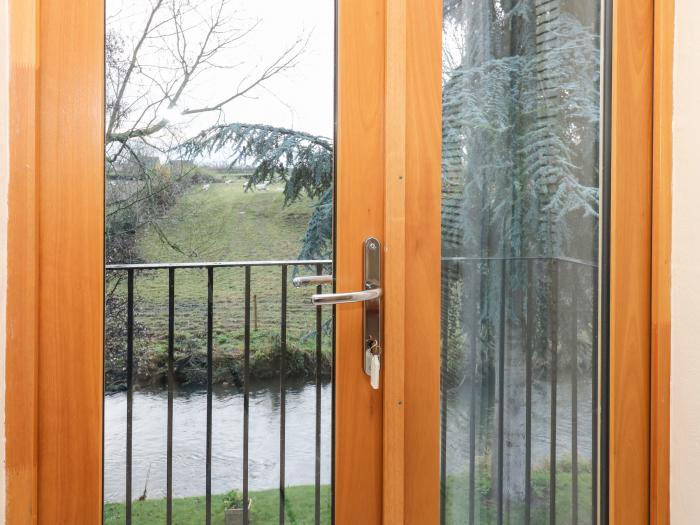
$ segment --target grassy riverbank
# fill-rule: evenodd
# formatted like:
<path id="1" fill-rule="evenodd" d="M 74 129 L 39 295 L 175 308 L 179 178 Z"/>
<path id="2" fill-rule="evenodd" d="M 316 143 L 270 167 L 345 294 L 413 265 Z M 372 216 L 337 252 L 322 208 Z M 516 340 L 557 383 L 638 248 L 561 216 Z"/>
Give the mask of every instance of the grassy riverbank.
<path id="1" fill-rule="evenodd" d="M 492 524 L 497 522 L 497 501 L 489 465 L 482 460 L 479 465 L 475 489 L 475 515 L 479 523 Z M 286 488 L 285 507 L 286 523 L 293 525 L 306 525 L 314 522 L 314 486 L 296 486 Z M 445 498 L 447 523 L 461 523 L 469 515 L 468 478 L 465 474 L 448 476 Z M 532 470 L 532 494 L 531 521 L 532 525 L 544 525 L 549 522 L 549 469 L 546 464 Z M 556 504 L 557 523 L 570 523 L 572 510 L 572 485 L 573 479 L 570 459 L 563 459 L 557 465 Z M 278 523 L 279 492 L 275 489 L 251 493 L 252 504 L 251 515 L 253 525 L 265 525 Z M 591 524 L 592 514 L 592 475 L 589 462 L 581 462 L 579 466 L 578 485 L 578 523 L 582 525 Z M 174 523 L 181 525 L 204 523 L 205 501 L 204 497 L 174 499 L 173 504 Z M 133 502 L 133 522 L 140 525 L 161 525 L 165 520 L 165 499 Z M 124 524 L 124 504 L 105 504 L 105 525 Z M 524 505 L 517 503 L 507 503 L 504 508 L 505 520 L 510 523 L 524 523 Z M 224 512 L 223 495 L 212 495 L 213 525 L 224 525 Z M 323 485 L 321 500 L 321 523 L 330 523 L 330 487 Z"/>
<path id="2" fill-rule="evenodd" d="M 149 262 L 291 260 L 298 256 L 313 204 L 309 199 L 302 199 L 284 208 L 282 186 L 269 186 L 266 191 L 244 192 L 243 178 L 218 174 L 217 182 L 190 187 L 168 211 L 156 227 L 147 226 L 137 236 L 136 249 L 141 259 Z M 168 271 L 137 272 L 135 280 L 135 351 L 137 382 L 146 385 L 163 383 L 167 369 L 168 298 Z M 200 384 L 205 378 L 206 345 L 207 273 L 203 270 L 177 270 L 175 277 L 175 343 L 176 373 L 181 383 Z M 213 340 L 215 360 L 214 383 L 237 382 L 243 358 L 244 312 L 244 270 L 240 268 L 221 268 L 214 271 L 214 313 Z M 280 267 L 259 267 L 251 269 L 251 377 L 265 378 L 277 374 L 281 320 L 282 281 Z M 315 310 L 308 305 L 308 289 L 298 290 L 290 285 L 296 269 L 288 269 L 287 330 L 289 374 L 297 377 L 313 375 L 315 364 Z M 122 382 L 126 344 L 111 337 L 111 345 L 117 345 L 116 358 L 107 364 L 107 382 L 117 388 Z M 330 374 L 330 337 L 324 337 L 324 373 Z M 115 293 L 124 298 L 127 283 L 123 280 L 116 285 Z M 300 268 L 300 273 L 313 273 L 316 269 Z"/>
<path id="3" fill-rule="evenodd" d="M 290 525 L 307 525 L 313 523 L 315 509 L 314 486 L 296 486 L 285 489 L 285 522 Z M 262 525 L 278 523 L 279 511 L 279 492 L 276 488 L 270 490 L 251 492 L 251 524 Z M 200 497 L 173 499 L 173 525 L 191 525 L 205 523 L 205 497 Z M 162 525 L 166 520 L 166 503 L 164 499 L 133 502 L 132 519 L 134 524 L 143 525 Z M 125 523 L 125 504 L 107 503 L 104 509 L 104 525 L 116 525 Z M 212 495 L 212 525 L 224 525 L 224 495 Z M 321 523 L 330 523 L 330 486 L 321 486 Z"/>

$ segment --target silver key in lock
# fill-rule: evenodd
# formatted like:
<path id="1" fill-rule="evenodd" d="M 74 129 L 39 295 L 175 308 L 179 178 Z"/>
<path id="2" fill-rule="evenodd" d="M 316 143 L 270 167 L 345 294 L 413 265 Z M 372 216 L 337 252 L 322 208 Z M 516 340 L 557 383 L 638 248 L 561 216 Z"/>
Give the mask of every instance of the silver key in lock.
<path id="1" fill-rule="evenodd" d="M 374 390 L 379 389 L 379 385 L 381 362 L 381 349 L 377 340 L 371 337 L 366 341 L 365 360 L 365 370 L 369 371 L 370 381 L 370 385 Z"/>
<path id="2" fill-rule="evenodd" d="M 370 336 L 365 342 L 364 361 L 364 370 L 367 375 L 370 375 L 371 365 L 371 358 L 374 351 L 379 347 L 379 343 L 374 337 Z"/>

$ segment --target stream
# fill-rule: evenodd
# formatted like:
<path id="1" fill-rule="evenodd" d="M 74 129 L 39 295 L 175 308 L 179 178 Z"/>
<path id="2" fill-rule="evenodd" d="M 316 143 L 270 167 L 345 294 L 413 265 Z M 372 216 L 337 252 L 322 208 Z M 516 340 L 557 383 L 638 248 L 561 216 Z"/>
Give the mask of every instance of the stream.
<path id="1" fill-rule="evenodd" d="M 167 390 L 136 390 L 133 407 L 133 497 L 138 499 L 146 486 L 148 499 L 163 498 L 166 492 Z M 174 396 L 173 457 L 173 497 L 205 495 L 206 421 L 206 391 L 180 389 Z M 252 491 L 279 487 L 280 403 L 278 381 L 256 381 L 250 393 L 249 487 Z M 212 492 L 216 494 L 242 487 L 243 395 L 237 388 L 215 386 L 213 398 Z M 286 486 L 313 484 L 315 477 L 315 384 L 288 379 L 286 394 Z M 107 502 L 125 501 L 126 393 L 121 392 L 105 396 L 105 448 L 104 495 Z M 468 463 L 469 416 L 469 384 L 448 395 L 446 452 L 448 473 L 462 473 Z M 550 451 L 550 390 L 547 382 L 535 382 L 533 386 L 533 421 L 532 457 L 534 467 L 548 460 Z M 507 412 L 506 471 L 514 469 L 513 476 L 521 477 L 524 434 L 524 408 L 518 396 Z M 557 420 L 557 456 L 563 458 L 571 455 L 571 384 L 563 381 L 558 385 Z M 331 383 L 322 384 L 321 483 L 328 484 L 331 478 Z M 581 381 L 578 402 L 579 456 L 583 461 L 591 459 L 591 426 L 590 381 Z M 492 417 L 479 418 L 478 436 L 485 436 L 494 425 Z M 485 453 L 489 444 L 482 442 L 478 455 Z"/>
<path id="2" fill-rule="evenodd" d="M 167 390 L 136 390 L 133 405 L 133 498 L 138 499 L 147 485 L 147 498 L 154 499 L 166 496 Z M 205 495 L 206 465 L 206 390 L 179 390 L 173 399 L 173 497 Z M 279 487 L 280 407 L 279 385 L 277 381 L 255 381 L 250 393 L 249 468 L 249 486 L 251 491 Z M 212 492 L 216 494 L 242 487 L 243 441 L 243 392 L 233 387 L 215 387 L 212 406 Z M 286 464 L 285 473 L 287 485 L 313 484 L 315 477 L 315 384 L 288 380 L 286 391 Z M 106 502 L 125 501 L 126 453 L 126 393 L 121 392 L 104 396 L 105 436 L 104 497 Z M 331 476 L 331 383 L 322 384 L 321 468 L 321 483 L 329 484 Z"/>

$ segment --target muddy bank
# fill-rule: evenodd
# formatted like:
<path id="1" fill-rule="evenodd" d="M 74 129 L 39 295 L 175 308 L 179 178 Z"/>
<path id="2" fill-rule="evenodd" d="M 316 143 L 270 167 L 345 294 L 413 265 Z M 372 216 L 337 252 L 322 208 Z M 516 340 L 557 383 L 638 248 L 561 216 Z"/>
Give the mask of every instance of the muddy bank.
<path id="1" fill-rule="evenodd" d="M 173 363 L 174 378 L 177 386 L 207 386 L 207 359 L 206 344 L 178 346 L 177 340 Z M 136 387 L 167 386 L 168 378 L 168 350 L 159 345 L 148 348 L 134 349 L 134 360 L 133 379 Z M 244 378 L 245 356 L 242 348 L 219 348 L 215 346 L 213 351 L 212 372 L 212 384 L 225 386 L 229 385 L 242 386 Z M 281 344 L 273 338 L 269 344 L 250 349 L 249 376 L 251 380 L 279 377 L 281 354 Z M 317 362 L 317 353 L 315 349 L 288 344 L 286 349 L 284 363 L 287 377 L 299 379 L 314 378 L 316 374 Z M 127 379 L 126 358 L 108 360 L 105 364 L 105 387 L 107 391 L 114 392 L 126 389 Z M 325 380 L 330 379 L 332 370 L 331 353 L 323 350 L 320 357 L 321 377 Z"/>

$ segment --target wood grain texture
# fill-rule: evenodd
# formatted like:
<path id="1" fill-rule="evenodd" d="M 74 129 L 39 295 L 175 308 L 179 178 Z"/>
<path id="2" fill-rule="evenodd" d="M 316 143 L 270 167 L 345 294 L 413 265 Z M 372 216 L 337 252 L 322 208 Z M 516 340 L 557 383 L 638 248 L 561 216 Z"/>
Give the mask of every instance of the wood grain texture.
<path id="1" fill-rule="evenodd" d="M 8 284 L 7 295 L 6 386 L 7 392 L 5 412 L 6 460 L 6 524 L 11 525 L 33 524 L 37 522 L 37 433 L 38 425 L 37 384 L 38 362 L 38 267 L 37 180 L 37 89 L 39 57 L 38 52 L 38 4 L 32 0 L 10 0 L 9 5 L 10 43 L 10 174 L 8 202 Z"/>
<path id="2" fill-rule="evenodd" d="M 654 47 L 653 156 L 652 265 L 651 356 L 652 360 L 651 391 L 652 398 L 651 409 L 651 523 L 658 525 L 668 525 L 670 521 L 669 482 L 670 460 L 670 385 L 671 363 L 671 248 L 672 226 L 672 158 L 674 10 L 674 0 L 667 0 L 654 3 Z"/>
<path id="3" fill-rule="evenodd" d="M 405 523 L 409 525 L 436 525 L 440 517 L 440 353 L 441 187 L 441 134 L 442 112 L 441 85 L 442 3 L 438 1 L 407 0 L 406 143 L 406 226 L 405 271 L 406 279 L 405 350 L 405 481 Z"/>
<path id="4" fill-rule="evenodd" d="M 640 524 L 649 522 L 650 420 L 650 365 L 651 245 L 652 143 L 653 0 L 616 0 L 614 4 L 613 25 L 612 161 L 610 283 L 610 444 L 609 473 L 610 521 L 612 525 Z"/>
<path id="5" fill-rule="evenodd" d="M 405 394 L 406 296 L 408 284 L 406 280 L 406 161 L 406 116 L 407 112 L 406 81 L 406 30 L 407 0 L 394 0 L 386 2 L 386 54 L 385 167 L 384 268 L 383 285 L 385 290 L 384 309 L 384 370 L 382 387 L 384 399 L 383 471 L 383 525 L 404 525 L 405 459 Z"/>
<path id="6" fill-rule="evenodd" d="M 338 1 L 337 95 L 338 99 L 337 119 L 336 224 L 336 287 L 338 291 L 355 291 L 363 288 L 363 242 L 369 236 L 376 236 L 383 244 L 384 208 L 384 151 L 385 69 L 384 53 L 386 21 L 384 0 Z M 362 305 L 358 303 L 336 306 L 335 409 L 335 520 L 338 525 L 378 525 L 382 519 L 382 431 L 383 405 L 382 392 L 370 389 L 369 380 L 362 368 L 363 350 Z"/>
<path id="7" fill-rule="evenodd" d="M 101 522 L 102 507 L 103 281 L 104 194 L 103 177 L 104 150 L 103 139 L 103 80 L 104 62 L 103 3 L 80 0 L 42 1 L 40 11 L 40 48 L 38 132 L 39 282 L 39 382 L 38 499 L 39 523 L 96 524 Z"/>

